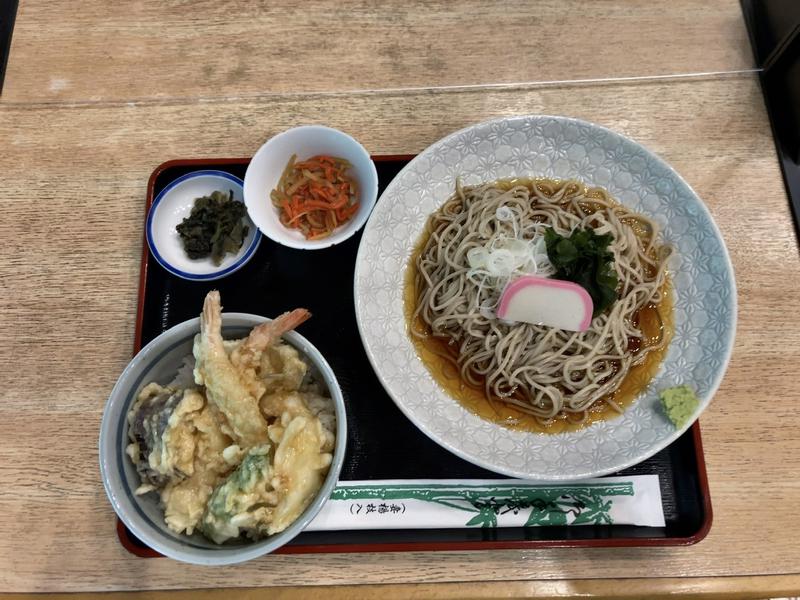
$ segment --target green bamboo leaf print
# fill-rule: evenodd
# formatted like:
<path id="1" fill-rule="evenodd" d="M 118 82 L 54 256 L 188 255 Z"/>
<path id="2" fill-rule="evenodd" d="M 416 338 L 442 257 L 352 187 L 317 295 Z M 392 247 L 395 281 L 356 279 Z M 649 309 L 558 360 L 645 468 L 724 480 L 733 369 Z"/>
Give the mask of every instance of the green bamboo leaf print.
<path id="1" fill-rule="evenodd" d="M 612 505 L 611 501 L 603 502 L 602 501 L 591 506 L 586 510 L 578 514 L 572 524 L 612 524 L 612 520 L 609 514 Z"/>
<path id="2" fill-rule="evenodd" d="M 565 512 L 557 511 L 558 510 L 548 513 L 548 518 L 545 524 L 552 525 L 567 525 L 567 515 Z"/>
<path id="3" fill-rule="evenodd" d="M 524 526 L 551 525 L 567 525 L 567 514 L 554 503 L 537 503 L 532 506 L 531 511 L 527 520 Z"/>
<path id="4" fill-rule="evenodd" d="M 515 483 L 494 483 L 486 485 L 453 485 L 430 483 L 425 485 L 405 484 L 349 486 L 343 485 L 334 489 L 331 499 L 344 501 L 367 500 L 400 501 L 413 500 L 427 502 L 474 514 L 464 525 L 468 527 L 497 527 L 498 515 L 525 513 L 529 511 L 525 526 L 612 523 L 610 513 L 614 496 L 634 496 L 633 481 L 604 483 L 535 485 Z"/>
<path id="5" fill-rule="evenodd" d="M 468 527 L 476 526 L 487 527 L 496 527 L 497 521 L 496 513 L 491 508 L 487 507 L 480 510 L 479 513 L 465 524 Z"/>

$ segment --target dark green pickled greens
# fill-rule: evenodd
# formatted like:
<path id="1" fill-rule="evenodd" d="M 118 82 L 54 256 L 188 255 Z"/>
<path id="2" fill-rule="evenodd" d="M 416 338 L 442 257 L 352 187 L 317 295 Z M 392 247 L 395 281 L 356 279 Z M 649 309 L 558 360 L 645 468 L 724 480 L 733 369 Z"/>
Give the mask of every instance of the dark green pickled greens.
<path id="1" fill-rule="evenodd" d="M 215 265 L 219 266 L 227 253 L 238 253 L 250 228 L 242 221 L 247 212 L 244 204 L 233 199 L 233 190 L 227 192 L 215 191 L 209 196 L 197 198 L 189 216 L 184 219 L 176 228 L 180 236 L 185 250 L 190 259 L 197 259 L 210 257 Z"/>
<path id="2" fill-rule="evenodd" d="M 567 237 L 561 236 L 551 228 L 547 228 L 544 233 L 547 252 L 549 260 L 556 269 L 555 278 L 573 282 L 584 288 L 593 300 L 593 318 L 602 313 L 616 301 L 618 280 L 613 264 L 614 256 L 608 247 L 613 240 L 613 236 L 609 234 L 597 235 L 592 228 L 576 229 Z"/>

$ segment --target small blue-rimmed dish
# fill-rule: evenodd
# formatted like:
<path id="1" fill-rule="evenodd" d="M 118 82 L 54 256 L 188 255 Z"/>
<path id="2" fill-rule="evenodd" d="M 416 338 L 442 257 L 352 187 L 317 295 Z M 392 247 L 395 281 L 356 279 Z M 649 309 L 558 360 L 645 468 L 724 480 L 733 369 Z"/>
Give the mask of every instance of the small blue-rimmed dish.
<path id="1" fill-rule="evenodd" d="M 243 181 L 227 172 L 212 170 L 200 170 L 183 175 L 166 186 L 155 198 L 149 211 L 146 223 L 146 239 L 151 252 L 158 263 L 172 274 L 187 280 L 206 281 L 220 279 L 242 268 L 255 254 L 261 239 L 261 233 L 249 217 L 243 217 L 249 230 L 238 253 L 225 255 L 220 265 L 215 265 L 210 257 L 201 259 L 190 259 L 185 250 L 176 228 L 184 218 L 188 217 L 197 198 L 210 195 L 213 191 L 232 192 L 234 200 L 243 202 Z"/>
<path id="2" fill-rule="evenodd" d="M 323 383 L 333 403 L 336 420 L 336 440 L 331 464 L 322 486 L 304 512 L 284 531 L 256 541 L 238 538 L 217 546 L 196 531 L 191 535 L 175 533 L 167 527 L 157 494 L 151 492 L 141 495 L 133 494 L 141 482 L 133 463 L 125 452 L 129 440 L 127 414 L 141 389 L 150 382 L 166 384 L 172 380 L 186 357 L 191 355 L 195 336 L 200 330 L 200 318 L 195 318 L 174 326 L 151 341 L 134 357 L 120 376 L 109 397 L 102 418 L 99 442 L 100 471 L 105 490 L 117 515 L 135 536 L 157 552 L 180 561 L 203 565 L 224 565 L 242 562 L 272 552 L 299 534 L 315 517 L 334 489 L 343 463 L 347 432 L 344 399 L 333 370 L 321 354 L 306 338 L 294 331 L 283 334 L 283 340 L 296 348 L 309 365 L 309 370 L 317 380 Z M 244 313 L 222 313 L 222 333 L 227 340 L 245 337 L 253 327 L 269 319 Z"/>

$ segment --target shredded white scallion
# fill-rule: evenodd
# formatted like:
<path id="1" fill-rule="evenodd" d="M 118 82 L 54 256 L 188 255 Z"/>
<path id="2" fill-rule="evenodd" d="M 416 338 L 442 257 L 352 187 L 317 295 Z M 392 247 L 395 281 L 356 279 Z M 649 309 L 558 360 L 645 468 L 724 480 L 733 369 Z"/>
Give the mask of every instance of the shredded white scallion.
<path id="1" fill-rule="evenodd" d="M 485 318 L 491 319 L 495 318 L 495 311 L 503 291 L 510 281 L 522 275 L 537 275 L 545 277 L 553 275 L 555 271 L 548 258 L 543 228 L 537 227 L 524 232 L 520 230 L 516 214 L 512 208 L 504 205 L 497 208 L 495 214 L 496 221 L 502 225 L 484 245 L 471 248 L 466 253 L 467 262 L 470 268 L 467 274 L 468 279 L 480 286 L 476 298 L 476 307 Z M 486 298 L 478 305 L 477 299 L 482 297 Z M 531 236 L 526 239 L 525 234 Z"/>

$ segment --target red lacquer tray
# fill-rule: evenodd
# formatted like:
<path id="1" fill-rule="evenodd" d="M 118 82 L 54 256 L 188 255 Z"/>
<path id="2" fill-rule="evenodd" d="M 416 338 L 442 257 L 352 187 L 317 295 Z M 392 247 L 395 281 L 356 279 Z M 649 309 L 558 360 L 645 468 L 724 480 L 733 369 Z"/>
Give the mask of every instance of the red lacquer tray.
<path id="1" fill-rule="evenodd" d="M 402 479 L 495 479 L 500 477 L 464 461 L 435 444 L 402 415 L 376 378 L 360 342 L 353 305 L 352 280 L 360 233 L 346 242 L 323 251 L 309 252 L 285 248 L 264 238 L 255 256 L 241 270 L 221 280 L 210 282 L 189 282 L 170 274 L 155 261 L 145 242 L 143 247 L 134 352 L 169 327 L 198 315 L 205 295 L 210 289 L 219 289 L 227 311 L 272 315 L 297 306 L 309 308 L 314 316 L 300 330 L 327 358 L 343 388 L 348 416 L 348 442 L 341 480 Z M 662 528 L 621 525 L 561 526 L 317 532 L 304 532 L 277 552 L 289 553 L 518 549 L 555 546 L 592 547 L 690 545 L 703 539 L 711 528 L 712 512 L 699 426 L 695 424 L 687 433 L 657 455 L 616 475 L 658 474 L 666 525 Z M 243 179 L 249 159 L 195 159 L 169 161 L 159 166 L 149 179 L 146 210 L 160 190 L 177 178 L 194 170 L 221 169 Z M 413 156 L 376 156 L 380 192 Z M 143 557 L 161 556 L 137 540 L 119 521 L 118 531 L 121 542 L 133 554 Z M 318 278 L 325 277 L 327 293 L 322 298 L 318 291 Z"/>

